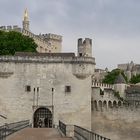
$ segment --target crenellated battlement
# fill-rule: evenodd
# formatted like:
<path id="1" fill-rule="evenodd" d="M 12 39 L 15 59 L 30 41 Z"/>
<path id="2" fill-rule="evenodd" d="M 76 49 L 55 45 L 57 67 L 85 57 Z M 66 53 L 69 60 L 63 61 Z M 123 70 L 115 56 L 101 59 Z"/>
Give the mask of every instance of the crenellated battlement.
<path id="1" fill-rule="evenodd" d="M 78 41 L 78 56 L 83 57 L 81 56 L 86 57 L 92 57 L 92 39 L 88 38 L 84 38 L 86 39 L 84 40 L 81 38 L 79 38 Z"/>
<path id="2" fill-rule="evenodd" d="M 36 40 L 37 41 L 42 41 L 40 42 L 44 43 L 48 44 L 49 43 L 40 37 L 27 30 L 23 29 L 22 28 L 22 33 L 25 35 L 30 37 Z"/>
<path id="3" fill-rule="evenodd" d="M 0 30 L 7 31 L 13 31 L 22 32 L 22 28 L 18 27 L 18 25 L 15 25 L 11 26 L 13 25 L 10 25 L 6 26 L 0 26 Z"/>
<path id="4" fill-rule="evenodd" d="M 99 82 L 96 82 L 92 81 L 92 87 L 100 87 L 102 90 L 106 88 L 114 89 L 114 85 L 112 84 L 107 84 Z"/>
<path id="5" fill-rule="evenodd" d="M 53 34 L 51 33 L 47 33 L 49 34 L 45 34 L 39 35 L 46 39 L 51 39 L 59 41 L 62 41 L 62 36 L 60 35 Z"/>
<path id="6" fill-rule="evenodd" d="M 81 38 L 79 38 L 78 41 L 78 45 L 92 45 L 92 39 L 88 38 L 84 38 L 86 39 L 84 40 Z"/>

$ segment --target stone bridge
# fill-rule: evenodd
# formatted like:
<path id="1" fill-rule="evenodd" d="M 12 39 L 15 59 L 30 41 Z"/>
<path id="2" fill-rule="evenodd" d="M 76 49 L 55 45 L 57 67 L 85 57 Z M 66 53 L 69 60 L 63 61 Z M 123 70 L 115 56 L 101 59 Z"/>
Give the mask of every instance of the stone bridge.
<path id="1" fill-rule="evenodd" d="M 51 128 L 26 128 L 22 130 L 8 137 L 7 136 L 7 140 L 72 140 L 72 138 L 69 138 L 61 135 L 61 133 L 57 130 L 59 129 Z"/>
<path id="2" fill-rule="evenodd" d="M 6 124 L 2 126 L 0 126 L 0 140 L 72 140 L 73 138 L 79 140 L 111 140 L 107 138 L 95 133 L 85 129 L 79 126 L 73 125 L 67 125 L 60 121 L 59 122 L 59 126 L 56 127 L 58 128 L 52 128 L 54 127 L 49 128 L 45 128 L 41 127 L 37 128 L 31 128 L 31 123 L 30 125 L 29 120 L 24 120 L 26 121 L 15 122 L 17 123 Z"/>

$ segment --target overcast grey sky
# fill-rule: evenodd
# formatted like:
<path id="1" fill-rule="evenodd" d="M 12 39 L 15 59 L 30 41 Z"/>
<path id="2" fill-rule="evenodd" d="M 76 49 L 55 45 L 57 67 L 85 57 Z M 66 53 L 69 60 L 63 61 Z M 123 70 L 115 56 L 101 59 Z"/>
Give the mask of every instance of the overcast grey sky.
<path id="1" fill-rule="evenodd" d="M 137 63 L 140 63 L 140 0 L 0 0 L 0 25 L 22 25 L 23 12 L 25 8 L 28 8 L 29 13 L 30 17 L 30 25 L 31 31 L 38 34 L 41 33 L 54 33 L 59 34 L 63 36 L 63 51 L 77 52 L 77 39 L 82 37 L 83 38 L 88 37 L 93 39 L 93 55 L 96 59 L 96 68 L 103 68 L 107 67 L 111 69 L 116 67 L 118 63 L 126 63 L 132 60 Z"/>

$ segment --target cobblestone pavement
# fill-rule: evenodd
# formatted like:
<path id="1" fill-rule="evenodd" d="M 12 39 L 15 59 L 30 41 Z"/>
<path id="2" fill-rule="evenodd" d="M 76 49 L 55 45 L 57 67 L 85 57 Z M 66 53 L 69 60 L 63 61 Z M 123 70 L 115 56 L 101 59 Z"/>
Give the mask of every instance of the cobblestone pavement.
<path id="1" fill-rule="evenodd" d="M 25 129 L 24 129 L 8 137 L 7 140 L 72 140 L 72 138 L 62 137 L 60 133 L 59 133 L 57 129 L 51 128 L 27 128 Z"/>

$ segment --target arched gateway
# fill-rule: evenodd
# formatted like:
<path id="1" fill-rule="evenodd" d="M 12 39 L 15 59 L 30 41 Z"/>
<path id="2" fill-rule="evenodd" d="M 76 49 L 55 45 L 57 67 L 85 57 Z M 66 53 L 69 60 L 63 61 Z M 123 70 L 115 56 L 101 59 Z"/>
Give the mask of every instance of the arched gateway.
<path id="1" fill-rule="evenodd" d="M 51 128 L 52 126 L 52 115 L 51 111 L 47 108 L 43 107 L 44 108 L 39 108 L 35 111 L 33 121 L 34 119 L 34 127 L 37 128 L 45 128 L 43 127 Z"/>

